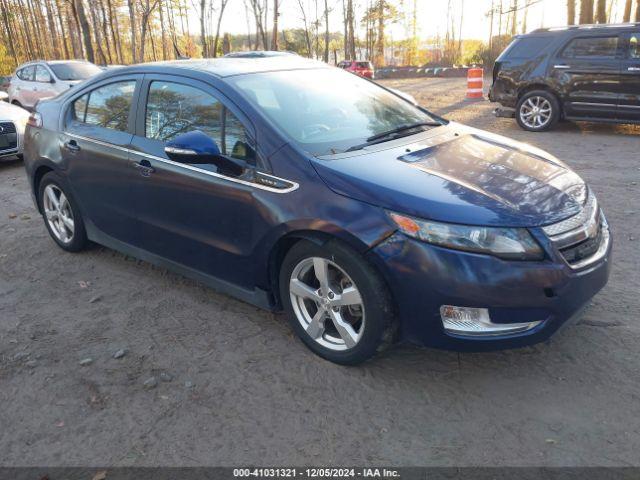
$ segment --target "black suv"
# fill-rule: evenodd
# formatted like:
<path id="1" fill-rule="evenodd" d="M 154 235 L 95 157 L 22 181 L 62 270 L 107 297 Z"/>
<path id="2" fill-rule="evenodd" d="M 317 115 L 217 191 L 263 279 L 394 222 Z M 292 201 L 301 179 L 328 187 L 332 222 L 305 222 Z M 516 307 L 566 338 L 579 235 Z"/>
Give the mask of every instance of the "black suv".
<path id="1" fill-rule="evenodd" d="M 586 25 L 552 29 L 540 29 L 526 35 L 517 36 L 496 61 L 493 71 L 493 83 L 489 96 L 491 101 L 500 103 L 506 108 L 495 110 L 499 116 L 514 116 L 523 129 L 531 131 L 543 131 L 551 128 L 561 119 L 611 122 L 620 123 L 640 123 L 640 23 L 615 25 Z"/>

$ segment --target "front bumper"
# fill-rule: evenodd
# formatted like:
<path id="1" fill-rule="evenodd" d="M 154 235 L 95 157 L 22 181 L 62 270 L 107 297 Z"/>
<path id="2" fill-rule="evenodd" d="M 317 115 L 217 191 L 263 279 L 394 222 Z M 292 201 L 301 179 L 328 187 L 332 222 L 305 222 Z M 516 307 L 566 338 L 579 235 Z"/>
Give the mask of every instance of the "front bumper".
<path id="1" fill-rule="evenodd" d="M 509 261 L 490 256 L 452 250 L 424 243 L 396 233 L 371 251 L 372 258 L 383 271 L 397 306 L 401 340 L 437 348 L 467 351 L 480 351 L 520 347 L 537 343 L 547 339 L 570 319 L 575 319 L 593 296 L 607 284 L 610 270 L 611 241 L 606 247 L 606 253 L 593 263 L 580 270 L 573 269 L 552 251 L 553 247 L 541 232 L 532 231 L 547 253 L 549 258 L 541 262 Z M 485 336 L 468 336 L 448 333 L 443 326 L 439 309 L 444 305 L 453 305 L 488 309 L 493 323 L 507 323 L 540 322 L 536 327 L 521 333 Z"/>

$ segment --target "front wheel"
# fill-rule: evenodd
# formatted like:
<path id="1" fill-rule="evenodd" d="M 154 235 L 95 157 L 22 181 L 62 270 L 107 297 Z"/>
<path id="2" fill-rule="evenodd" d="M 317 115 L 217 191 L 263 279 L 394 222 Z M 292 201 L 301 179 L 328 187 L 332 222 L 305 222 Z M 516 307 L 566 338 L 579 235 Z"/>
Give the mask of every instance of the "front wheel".
<path id="1" fill-rule="evenodd" d="M 299 241 L 286 255 L 280 271 L 280 285 L 281 299 L 293 328 L 301 339 L 313 352 L 326 359 L 339 364 L 350 365 L 361 363 L 391 343 L 394 336 L 394 323 L 392 303 L 386 286 L 376 271 L 356 251 L 335 241 L 331 241 L 321 246 L 307 241 Z"/>
<path id="2" fill-rule="evenodd" d="M 516 119 L 520 127 L 528 131 L 538 132 L 551 129 L 558 121 L 560 117 L 560 106 L 558 100 L 552 93 L 542 90 L 535 90 L 527 93 L 521 97 L 516 106 Z"/>

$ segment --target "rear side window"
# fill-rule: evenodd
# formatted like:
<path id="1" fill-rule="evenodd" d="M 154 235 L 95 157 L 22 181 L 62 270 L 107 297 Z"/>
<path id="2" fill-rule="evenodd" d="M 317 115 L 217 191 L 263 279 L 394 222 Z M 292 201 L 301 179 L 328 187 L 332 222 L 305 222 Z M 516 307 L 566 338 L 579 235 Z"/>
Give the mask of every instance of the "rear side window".
<path id="1" fill-rule="evenodd" d="M 130 111 L 136 82 L 133 80 L 114 83 L 100 87 L 81 97 L 74 101 L 72 110 L 75 118 L 78 121 L 87 124 L 120 131 L 127 131 Z"/>
<path id="2" fill-rule="evenodd" d="M 372 69 L 372 66 L 370 62 L 357 62 L 356 64 L 358 68 Z"/>
<path id="3" fill-rule="evenodd" d="M 602 37 L 580 38 L 573 39 L 564 49 L 562 53 L 562 57 L 567 58 L 577 58 L 604 57 L 615 58 L 617 54 L 618 44 L 618 36 L 612 36 L 610 37 Z"/>
<path id="4" fill-rule="evenodd" d="M 200 130 L 217 142 L 222 154 L 252 162 L 255 158 L 254 150 L 250 147 L 245 129 L 242 124 L 233 113 L 226 109 L 223 104 L 211 95 L 197 88 L 172 82 L 154 81 L 150 85 L 145 118 L 145 137 L 165 142 L 181 134 L 196 130 Z"/>
<path id="5" fill-rule="evenodd" d="M 34 80 L 35 68 L 34 66 L 28 66 L 23 68 L 17 72 L 17 76 L 22 80 L 28 81 L 32 81 Z"/>
<path id="6" fill-rule="evenodd" d="M 511 45 L 505 53 L 505 58 L 530 58 L 537 55 L 552 42 L 552 37 L 525 37 L 515 39 Z"/>

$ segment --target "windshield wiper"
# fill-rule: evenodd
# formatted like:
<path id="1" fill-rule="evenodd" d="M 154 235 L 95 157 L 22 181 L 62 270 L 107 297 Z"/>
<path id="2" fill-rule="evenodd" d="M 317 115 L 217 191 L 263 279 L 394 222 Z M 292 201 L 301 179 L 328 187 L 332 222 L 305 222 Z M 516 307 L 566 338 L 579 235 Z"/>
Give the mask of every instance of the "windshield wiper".
<path id="1" fill-rule="evenodd" d="M 367 146 L 407 136 L 412 134 L 407 131 L 427 126 L 434 127 L 443 125 L 438 122 L 420 122 L 412 124 L 404 125 L 391 130 L 380 133 L 367 138 L 365 143 L 353 146 L 347 149 L 346 152 L 349 152 L 362 149 Z"/>

